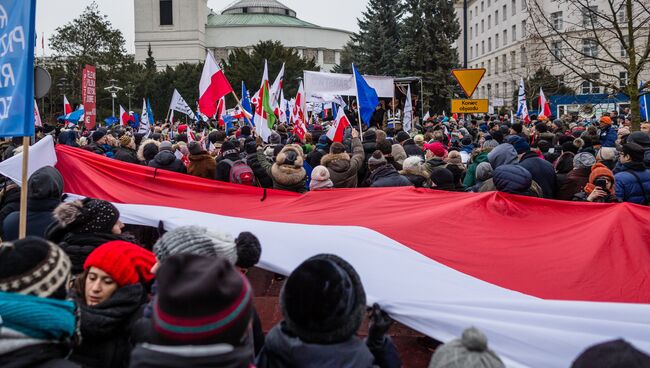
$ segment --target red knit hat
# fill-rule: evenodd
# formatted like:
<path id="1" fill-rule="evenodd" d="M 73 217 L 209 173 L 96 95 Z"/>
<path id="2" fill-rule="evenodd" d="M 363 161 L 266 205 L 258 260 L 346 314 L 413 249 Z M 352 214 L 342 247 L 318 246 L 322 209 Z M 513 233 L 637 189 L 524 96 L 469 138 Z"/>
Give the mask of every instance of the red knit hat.
<path id="1" fill-rule="evenodd" d="M 102 245 L 97 248 L 89 255 L 84 264 L 84 270 L 94 267 L 98 268 L 109 274 L 114 281 L 121 287 L 138 283 L 139 282 L 149 282 L 155 276 L 150 272 L 156 261 L 155 255 L 151 252 L 135 244 L 124 241 L 112 241 Z"/>
<path id="2" fill-rule="evenodd" d="M 428 143 L 424 144 L 423 148 L 430 151 L 437 157 L 446 157 L 448 153 L 443 144 L 439 142 L 434 142 L 432 143 Z"/>

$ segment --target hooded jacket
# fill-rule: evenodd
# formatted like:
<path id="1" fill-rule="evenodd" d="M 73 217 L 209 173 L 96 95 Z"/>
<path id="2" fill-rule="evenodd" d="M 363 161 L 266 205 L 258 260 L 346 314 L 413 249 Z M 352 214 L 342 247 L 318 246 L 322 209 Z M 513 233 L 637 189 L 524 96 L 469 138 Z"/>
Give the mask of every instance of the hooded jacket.
<path id="1" fill-rule="evenodd" d="M 53 167 L 46 166 L 33 173 L 28 182 L 28 189 L 27 236 L 31 235 L 40 237 L 44 237 L 49 226 L 55 222 L 52 212 L 61 202 L 64 186 L 63 178 L 59 171 Z M 19 210 L 8 215 L 3 222 L 3 241 L 12 241 L 18 239 L 19 219 L 20 215 Z"/>
<path id="2" fill-rule="evenodd" d="M 291 191 L 299 193 L 304 193 L 308 190 L 306 186 L 307 174 L 303 166 L 303 162 L 302 149 L 297 145 L 290 144 L 283 147 L 276 158 L 276 162 L 272 164 L 267 161 L 262 151 L 258 150 L 257 155 L 259 164 L 273 180 L 273 188 L 276 189 Z M 296 158 L 294 162 L 288 161 L 288 151 L 294 151 Z"/>
<path id="3" fill-rule="evenodd" d="M 497 169 L 500 165 L 511 165 L 517 163 L 517 153 L 513 145 L 508 143 L 502 143 L 489 152 L 487 156 L 490 163 L 493 169 Z"/>
<path id="4" fill-rule="evenodd" d="M 385 164 L 371 172 L 370 177 L 370 187 L 390 187 L 409 186 L 413 186 L 413 183 L 403 176 L 399 174 L 393 166 L 389 164 Z"/>
<path id="5" fill-rule="evenodd" d="M 539 184 L 542 189 L 544 194 L 544 198 L 551 199 L 555 197 L 557 186 L 556 174 L 552 164 L 541 158 L 534 152 L 528 150 L 521 158 L 519 162 L 521 166 L 528 170 L 531 174 L 534 181 Z"/>
<path id="6" fill-rule="evenodd" d="M 470 164 L 466 173 L 463 183 L 464 187 L 469 188 L 476 184 L 476 169 L 479 164 L 483 162 L 488 162 L 488 152 L 482 152 L 476 156 L 473 160 L 472 164 Z"/>
<path id="7" fill-rule="evenodd" d="M 204 151 L 200 154 L 196 155 L 190 155 L 189 157 L 190 163 L 187 169 L 187 173 L 191 175 L 203 178 L 210 179 L 216 179 L 216 161 L 211 155 Z"/>
<path id="8" fill-rule="evenodd" d="M 140 164 L 140 162 L 137 156 L 137 152 L 127 147 L 118 147 L 114 149 L 114 154 L 113 158 L 121 161 L 136 164 Z"/>
<path id="9" fill-rule="evenodd" d="M 161 150 L 156 155 L 153 160 L 149 162 L 148 166 L 155 168 L 160 169 L 186 174 L 187 173 L 187 169 L 183 163 L 172 152 L 168 150 Z"/>
<path id="10" fill-rule="evenodd" d="M 531 186 L 533 182 L 532 176 L 528 170 L 519 165 L 503 165 L 494 170 L 493 177 L 493 181 L 497 191 L 513 194 L 516 194 L 530 196 L 537 196 L 531 191 Z"/>
<path id="11" fill-rule="evenodd" d="M 623 164 L 624 171 L 615 174 L 615 187 L 616 195 L 621 201 L 642 204 L 646 201 L 646 206 L 650 201 L 650 170 L 646 169 L 644 164 L 640 162 L 632 162 L 630 163 Z"/>
<path id="12" fill-rule="evenodd" d="M 335 154 L 331 153 L 323 156 L 321 159 L 321 165 L 326 167 L 330 174 L 330 179 L 333 183 L 335 188 L 357 188 L 358 180 L 357 174 L 362 166 L 364 161 L 364 154 L 363 147 L 359 138 L 352 139 L 352 158 L 346 152 Z"/>
<path id="13" fill-rule="evenodd" d="M 410 167 L 402 169 L 399 173 L 403 176 L 407 178 L 416 188 L 431 188 L 431 181 L 429 173 L 425 170 L 421 168 L 414 168 Z"/>
<path id="14" fill-rule="evenodd" d="M 148 165 L 149 161 L 153 160 L 153 159 L 158 152 L 158 148 L 160 144 L 160 142 L 156 140 L 150 139 L 142 141 L 138 149 L 137 153 L 137 157 L 143 165 Z M 155 150 L 154 146 L 155 144 Z"/>
<path id="15" fill-rule="evenodd" d="M 454 174 L 446 167 L 447 163 L 441 159 L 437 158 L 432 158 L 425 162 L 426 169 L 430 175 L 430 178 L 433 184 L 435 184 L 434 189 L 452 191 L 456 189 Z"/>
<path id="16" fill-rule="evenodd" d="M 590 168 L 575 168 L 567 174 L 566 178 L 560 187 L 559 187 L 555 198 L 561 200 L 572 200 L 573 196 L 581 191 L 589 181 L 589 176 L 591 171 Z"/>

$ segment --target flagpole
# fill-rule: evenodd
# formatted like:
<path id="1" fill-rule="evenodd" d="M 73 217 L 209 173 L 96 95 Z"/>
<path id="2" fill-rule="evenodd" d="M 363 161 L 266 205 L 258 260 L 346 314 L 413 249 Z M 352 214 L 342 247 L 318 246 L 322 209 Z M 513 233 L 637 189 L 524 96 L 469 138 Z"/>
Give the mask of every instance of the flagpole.
<path id="1" fill-rule="evenodd" d="M 26 237 L 27 208 L 28 184 L 28 166 L 30 137 L 24 135 L 23 140 L 22 174 L 20 202 L 19 223 L 19 239 L 22 239 Z"/>
<path id="2" fill-rule="evenodd" d="M 361 142 L 363 142 L 363 138 L 362 121 L 360 111 L 360 105 L 358 89 L 356 78 L 356 75 L 353 75 L 353 76 L 355 87 L 357 101 L 357 105 L 359 124 L 359 133 Z M 353 70 L 354 72 L 354 64 L 352 64 Z"/>
<path id="3" fill-rule="evenodd" d="M 245 110 L 241 104 L 240 100 L 233 90 L 231 92 L 235 99 L 237 103 L 237 106 L 241 109 L 244 114 L 245 119 L 248 120 L 248 118 L 246 115 L 247 111 Z M 252 123 L 251 124 L 252 126 Z"/>

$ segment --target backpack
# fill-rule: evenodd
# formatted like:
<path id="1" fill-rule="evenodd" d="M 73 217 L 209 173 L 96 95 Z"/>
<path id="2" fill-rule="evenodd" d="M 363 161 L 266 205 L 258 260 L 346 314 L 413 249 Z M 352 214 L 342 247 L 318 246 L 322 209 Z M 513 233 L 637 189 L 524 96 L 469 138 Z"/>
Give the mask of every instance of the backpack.
<path id="1" fill-rule="evenodd" d="M 253 171 L 249 165 L 243 160 L 238 160 L 231 164 L 230 176 L 230 182 L 237 184 L 253 186 L 257 186 L 256 178 Z"/>

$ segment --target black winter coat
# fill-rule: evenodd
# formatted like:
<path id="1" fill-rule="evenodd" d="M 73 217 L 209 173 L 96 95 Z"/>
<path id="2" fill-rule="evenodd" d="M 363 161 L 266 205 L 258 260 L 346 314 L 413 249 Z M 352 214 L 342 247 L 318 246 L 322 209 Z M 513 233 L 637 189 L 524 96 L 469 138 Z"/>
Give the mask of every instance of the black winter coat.
<path id="1" fill-rule="evenodd" d="M 404 141 L 402 145 L 408 157 L 413 156 L 423 157 L 424 153 L 420 147 L 415 143 L 413 139 L 409 139 L 405 141 Z"/>
<path id="2" fill-rule="evenodd" d="M 233 164 L 241 158 L 238 153 L 235 152 L 221 157 L 217 159 L 216 168 L 216 180 L 224 182 L 230 182 L 230 172 Z"/>
<path id="3" fill-rule="evenodd" d="M 15 187 L 5 192 L 0 202 L 0 222 L 3 223 L 7 216 L 12 213 L 20 210 L 20 195 L 21 191 L 19 187 Z M 3 227 L 0 227 L 0 238 L 1 236 L 4 240 Z"/>
<path id="4" fill-rule="evenodd" d="M 7 368 L 81 368 L 77 364 L 65 359 L 70 350 L 62 344 L 44 343 L 15 350 L 9 353 L 0 355 L 0 367 Z"/>
<path id="5" fill-rule="evenodd" d="M 430 175 L 431 181 L 435 184 L 434 189 L 450 191 L 455 191 L 456 187 L 454 175 L 450 170 L 445 167 L 446 164 L 447 163 L 440 159 L 434 158 L 425 162 L 425 166 Z"/>
<path id="6" fill-rule="evenodd" d="M 529 151 L 524 154 L 518 163 L 530 172 L 534 181 L 542 188 L 544 198 L 550 199 L 555 198 L 557 187 L 557 180 L 555 170 L 551 163 L 539 157 L 535 152 Z"/>
<path id="7" fill-rule="evenodd" d="M 148 344 L 149 345 L 136 347 L 132 352 L 130 366 L 132 368 L 183 368 L 187 367 L 200 368 L 248 368 L 252 367 L 251 362 L 253 358 L 253 353 L 248 346 L 234 348 L 232 351 L 224 351 L 224 345 L 190 346 L 164 346 Z"/>
<path id="8" fill-rule="evenodd" d="M 81 315 L 81 327 L 82 342 L 80 346 L 74 348 L 71 360 L 78 363 L 87 368 L 113 368 L 128 367 L 132 346 L 130 340 L 131 330 L 134 323 L 141 314 L 143 304 L 146 300 L 145 288 L 140 284 L 135 284 L 122 287 L 116 290 L 114 294 L 107 300 L 95 306 L 86 306 L 84 301 L 79 301 L 79 296 L 75 296 Z"/>
<path id="9" fill-rule="evenodd" d="M 185 174 L 187 173 L 187 168 L 171 151 L 167 150 L 162 150 L 156 154 L 153 160 L 149 161 L 148 167 L 151 167 L 175 172 Z"/>
<path id="10" fill-rule="evenodd" d="M 138 158 L 137 157 L 137 153 L 136 151 L 126 147 L 119 147 L 114 150 L 114 154 L 113 158 L 121 161 L 136 164 L 140 164 L 140 162 Z"/>
<path id="11" fill-rule="evenodd" d="M 410 186 L 414 185 L 405 177 L 399 174 L 399 173 L 393 166 L 389 164 L 385 164 L 371 172 L 370 177 L 370 187 L 389 187 Z"/>
<path id="12" fill-rule="evenodd" d="M 36 236 L 44 238 L 48 229 L 55 221 L 52 215 L 52 211 L 61 203 L 60 200 L 54 199 L 53 200 L 33 201 L 28 202 L 27 223 L 27 236 Z M 8 215 L 3 222 L 3 241 L 13 241 L 18 239 L 20 211 L 16 211 Z"/>
<path id="13" fill-rule="evenodd" d="M 252 153 L 247 155 L 246 161 L 249 166 L 253 171 L 259 185 L 264 188 L 273 188 L 273 181 L 271 177 L 267 173 L 260 163 L 258 159 L 257 153 Z M 264 158 L 267 162 L 269 161 L 265 158 Z"/>
<path id="14" fill-rule="evenodd" d="M 83 264 L 92 251 L 101 245 L 107 242 L 117 240 L 124 240 L 124 238 L 118 235 L 113 234 L 101 233 L 88 234 L 68 233 L 65 234 L 60 242 L 58 240 L 58 234 L 54 234 L 51 227 L 48 231 L 48 239 L 56 243 L 64 250 L 71 260 L 72 266 L 71 271 L 73 275 L 81 274 L 83 271 Z"/>

